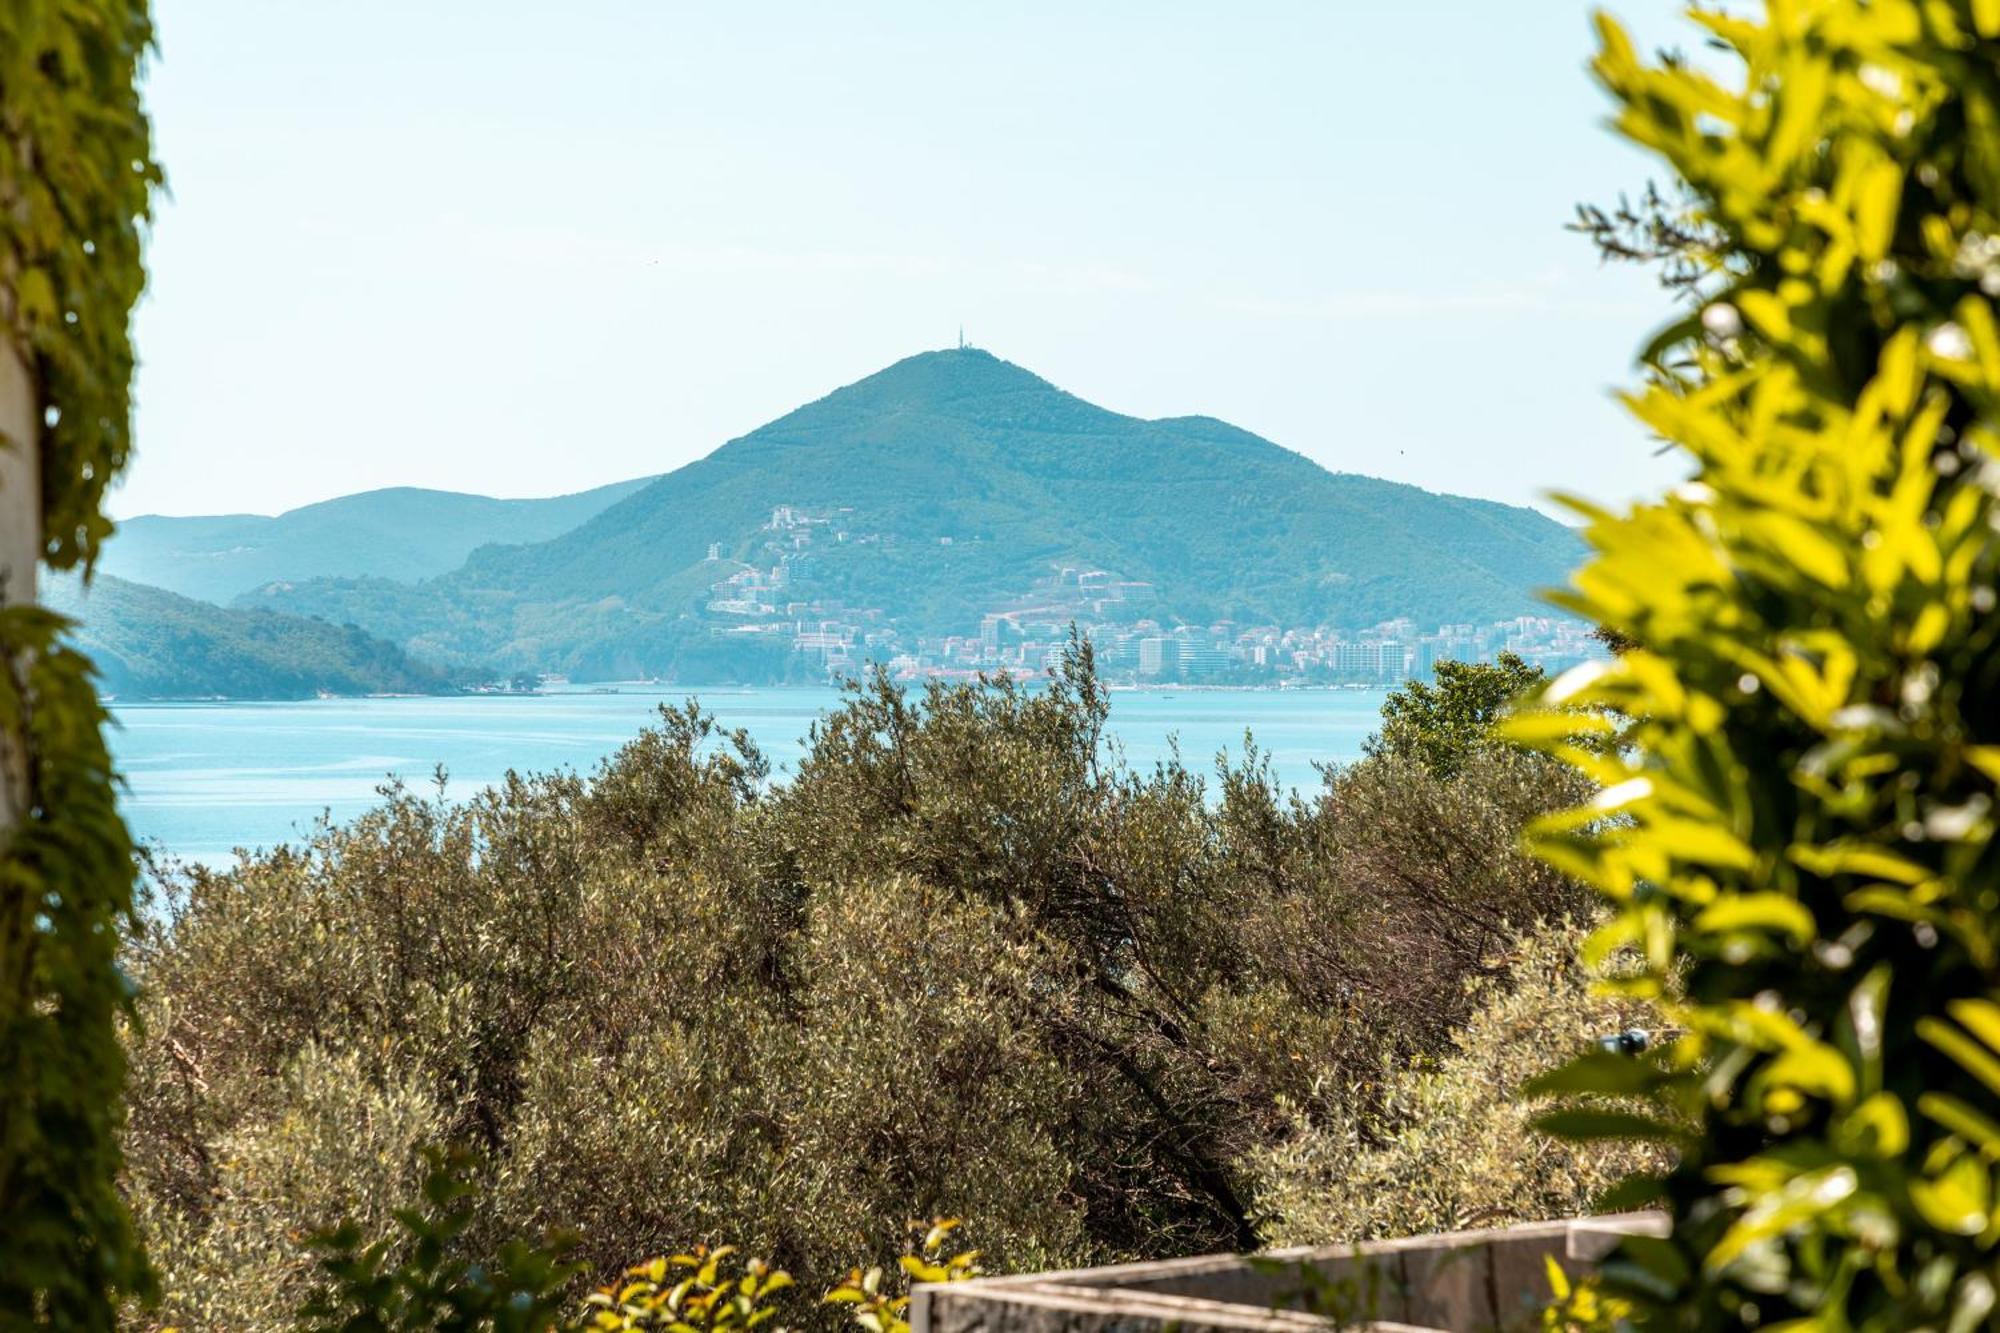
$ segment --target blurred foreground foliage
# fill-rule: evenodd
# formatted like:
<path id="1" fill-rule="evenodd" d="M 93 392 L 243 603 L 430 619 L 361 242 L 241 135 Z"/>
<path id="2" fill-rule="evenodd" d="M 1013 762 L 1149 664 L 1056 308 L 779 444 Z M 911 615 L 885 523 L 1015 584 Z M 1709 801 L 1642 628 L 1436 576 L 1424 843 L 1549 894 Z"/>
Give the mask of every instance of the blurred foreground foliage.
<path id="1" fill-rule="evenodd" d="M 130 839 L 119 813 L 91 666 L 69 643 L 66 622 L 33 604 L 36 569 L 0 567 L 0 1328 L 111 1329 L 122 1299 L 148 1294 L 152 1278 L 117 1186 L 124 1069 L 117 1022 L 129 1016 L 130 986 L 116 965 L 120 933 L 132 925 L 134 870 Z M 88 572 L 113 525 L 101 505 L 131 451 L 131 313 L 146 283 L 142 249 L 159 173 L 137 84 L 153 33 L 147 0 L 9 0 L 0 10 L 0 362 L 7 407 L 0 452 L 11 456 L 6 485 L 40 493 L 5 505 L 10 550 L 19 524 L 48 568 Z"/>
<path id="2" fill-rule="evenodd" d="M 1537 823 L 1540 853 L 1604 891 L 1617 911 L 1592 948 L 1636 955 L 1624 994 L 1668 1003 L 1687 1034 L 1658 1059 L 1592 1054 L 1542 1089 L 1653 1097 L 1661 1113 L 1562 1117 L 1580 1137 L 1654 1140 L 1677 1150 L 1671 1171 L 1635 1179 L 1620 1197 L 1671 1211 L 1672 1239 L 1628 1242 L 1605 1282 L 1641 1325 L 1678 1328 L 1973 1329 L 2000 1323 L 2000 853 L 1993 794 L 2000 777 L 2000 651 L 1996 653 L 2000 448 L 2000 5 L 1983 0 L 1774 0 L 1740 14 L 1694 13 L 1716 47 L 1700 61 L 1647 62 L 1608 20 L 1595 70 L 1616 99 L 1618 129 L 1665 160 L 1682 184 L 1697 307 L 1657 336 L 1632 410 L 1691 463 L 1692 480 L 1662 500 L 1615 513 L 1583 505 L 1595 554 L 1562 601 L 1626 645 L 1618 660 L 1568 674 L 1546 691 L 1550 710 L 1509 725 L 1565 756 L 1603 790 L 1590 802 Z"/>
<path id="3" fill-rule="evenodd" d="M 167 1293 L 150 1320 L 184 1328 L 286 1328 L 319 1276 L 305 1237 L 348 1222 L 356 1246 L 398 1232 L 389 1204 L 416 1191 L 430 1144 L 460 1144 L 481 1160 L 443 1250 L 456 1263 L 560 1230 L 583 1238 L 564 1258 L 601 1282 L 694 1239 L 726 1240 L 825 1290 L 843 1272 L 885 1329 L 901 1316 L 871 1269 L 904 1274 L 908 1217 L 972 1217 L 987 1267 L 1018 1270 L 1256 1246 L 1267 1234 L 1376 1234 L 1452 1220 L 1584 1211 L 1601 1170 L 1514 1121 L 1498 1136 L 1481 1121 L 1518 1073 L 1549 1069 L 1626 1015 L 1597 1007 L 1537 930 L 1583 910 L 1581 887 L 1516 849 L 1524 822 L 1583 796 L 1582 782 L 1557 763 L 1470 738 L 1448 776 L 1388 750 L 1335 773 L 1310 797 L 1284 795 L 1255 748 L 1205 782 L 1177 763 L 1131 772 L 1103 735 L 1108 702 L 1081 647 L 1045 687 L 1002 681 L 907 692 L 878 677 L 821 720 L 795 773 L 777 784 L 750 742 L 691 707 L 673 708 L 593 774 L 517 777 L 461 803 L 394 789 L 372 814 L 233 865 L 168 874 L 157 910 L 165 924 L 132 948 L 144 1023 L 134 1030 L 129 1184 Z M 1456 1193 L 1330 1219 L 1299 1201 L 1328 1167 L 1320 1142 L 1368 1145 L 1352 1184 L 1374 1191 L 1392 1159 L 1461 1162 Z M 787 1322 L 828 1324 L 840 1310 L 807 1302 Z"/>

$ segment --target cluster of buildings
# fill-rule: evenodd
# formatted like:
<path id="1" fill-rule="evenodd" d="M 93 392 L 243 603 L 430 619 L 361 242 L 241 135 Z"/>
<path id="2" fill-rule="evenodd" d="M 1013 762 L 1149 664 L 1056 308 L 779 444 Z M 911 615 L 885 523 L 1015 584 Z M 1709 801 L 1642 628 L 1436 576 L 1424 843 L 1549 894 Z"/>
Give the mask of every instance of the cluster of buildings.
<path id="1" fill-rule="evenodd" d="M 1522 617 L 1486 625 L 1445 625 L 1423 632 L 1409 619 L 1392 620 L 1363 630 L 1239 625 L 1233 622 L 1168 626 L 1148 618 L 1129 623 L 1076 623 L 1078 632 L 1091 641 L 1101 675 L 1113 682 L 1148 684 L 1391 686 L 1429 674 L 1439 660 L 1490 661 L 1502 652 L 1513 652 L 1554 672 L 1604 653 L 1580 622 L 1556 617 Z M 1037 673 L 1059 662 L 1067 644 L 1071 623 L 998 614 L 985 617 L 980 636 L 920 640 L 915 649 L 886 659 L 893 672 L 906 677 L 1006 670 Z"/>
<path id="2" fill-rule="evenodd" d="M 1092 642 L 1100 674 L 1112 683 L 1385 687 L 1427 675 L 1440 660 L 1490 661 L 1503 651 L 1515 653 L 1554 672 L 1604 653 L 1583 623 L 1563 617 L 1525 616 L 1489 624 L 1419 625 L 1405 617 L 1364 629 L 1180 622 L 1159 611 L 1156 588 L 1100 569 L 1071 567 L 1055 570 L 1024 597 L 981 614 L 975 633 L 929 636 L 908 634 L 883 608 L 852 607 L 810 588 L 821 544 L 867 544 L 882 538 L 849 530 L 850 509 L 815 511 L 783 505 L 773 510 L 751 564 L 726 559 L 719 544 L 709 547 L 708 559 L 730 572 L 718 574 L 705 607 L 717 638 L 791 652 L 807 676 L 846 677 L 880 661 L 898 678 L 959 677 L 1004 671 L 1036 675 L 1059 662 L 1074 630 Z"/>

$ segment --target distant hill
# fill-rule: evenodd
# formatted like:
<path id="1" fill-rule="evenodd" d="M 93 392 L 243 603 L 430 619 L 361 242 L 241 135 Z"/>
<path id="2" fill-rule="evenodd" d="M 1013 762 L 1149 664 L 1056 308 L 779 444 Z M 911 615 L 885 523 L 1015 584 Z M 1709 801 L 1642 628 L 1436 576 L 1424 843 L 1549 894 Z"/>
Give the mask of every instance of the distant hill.
<path id="1" fill-rule="evenodd" d="M 461 569 L 412 587 L 371 579 L 322 580 L 267 591 L 250 601 L 352 621 L 432 655 L 599 677 L 658 672 L 695 682 L 780 671 L 776 650 L 716 610 L 719 580 L 788 560 L 786 586 L 767 595 L 775 617 L 787 606 L 834 608 L 902 635 L 976 632 L 983 612 L 1027 600 L 1062 567 L 1098 569 L 1129 585 L 1148 585 L 1158 619 L 1355 627 L 1405 615 L 1424 625 L 1492 620 L 1540 611 L 1534 589 L 1561 582 L 1582 551 L 1574 533 L 1535 511 L 1327 470 L 1301 455 L 1210 417 L 1141 420 L 1099 408 L 983 351 L 965 349 L 916 355 L 778 419 L 653 482 L 551 541 L 476 550 Z M 780 505 L 812 515 L 813 528 L 773 526 Z M 724 650 L 761 643 L 762 659 Z"/>
<path id="2" fill-rule="evenodd" d="M 493 542 L 537 542 L 559 535 L 647 484 L 642 477 L 573 494 L 537 499 L 496 499 L 478 495 L 405 487 L 368 491 L 309 505 L 277 515 L 141 516 L 121 522 L 100 563 L 102 572 L 220 603 L 270 582 L 328 576 L 378 576 L 411 581 L 455 570 L 476 547 Z"/>
<path id="3" fill-rule="evenodd" d="M 51 578 L 42 596 L 49 605 L 81 622 L 76 640 L 98 665 L 101 690 L 122 698 L 201 698 L 286 699 L 312 697 L 318 694 L 447 693 L 456 687 L 449 674 L 412 659 L 403 649 L 351 626 L 342 627 L 267 610 L 229 609 L 111 576 L 98 575 L 86 593 L 74 578 Z"/>

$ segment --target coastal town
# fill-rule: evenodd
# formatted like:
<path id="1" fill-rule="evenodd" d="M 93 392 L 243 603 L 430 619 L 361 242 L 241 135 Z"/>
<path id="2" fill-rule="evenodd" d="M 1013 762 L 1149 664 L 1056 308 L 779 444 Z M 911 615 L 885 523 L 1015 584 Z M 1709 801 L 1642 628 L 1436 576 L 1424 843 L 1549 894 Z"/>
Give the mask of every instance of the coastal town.
<path id="1" fill-rule="evenodd" d="M 713 636 L 738 643 L 791 650 L 809 674 L 841 679 L 879 661 L 898 679 L 969 678 L 980 673 L 1038 674 L 1059 661 L 1073 631 L 1092 643 L 1101 675 L 1110 683 L 1233 686 L 1389 686 L 1428 675 L 1439 660 L 1489 661 L 1508 651 L 1555 672 L 1604 652 L 1583 623 L 1566 617 L 1527 615 L 1491 623 L 1424 625 L 1404 616 L 1363 627 L 1239 623 L 1228 619 L 1192 624 L 1163 607 L 1153 584 L 1082 564 L 1058 564 L 1019 596 L 985 607 L 957 633 L 917 633 L 906 628 L 892 607 L 859 607 L 822 595 L 813 586 L 823 547 L 878 544 L 886 538 L 846 527 L 853 510 L 775 506 L 747 560 L 728 560 L 720 543 L 710 544 L 707 559 L 720 570 L 704 608 Z"/>

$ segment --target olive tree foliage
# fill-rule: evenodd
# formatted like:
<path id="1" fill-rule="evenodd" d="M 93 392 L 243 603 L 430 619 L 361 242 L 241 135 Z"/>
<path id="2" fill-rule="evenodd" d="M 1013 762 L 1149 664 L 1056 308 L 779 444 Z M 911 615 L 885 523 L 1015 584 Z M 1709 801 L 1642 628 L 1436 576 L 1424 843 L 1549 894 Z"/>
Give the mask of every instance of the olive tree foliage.
<path id="1" fill-rule="evenodd" d="M 1522 935 L 1507 953 L 1505 974 L 1473 982 L 1476 1007 L 1439 1055 L 1379 1070 L 1379 1096 L 1360 1100 L 1356 1114 L 1309 1123 L 1254 1155 L 1268 1239 L 1279 1246 L 1320 1245 L 1586 1214 L 1626 1176 L 1666 1165 L 1662 1152 L 1647 1144 L 1571 1142 L 1542 1131 L 1536 1117 L 1552 1108 L 1548 1099 L 1521 1095 L 1521 1088 L 1575 1056 L 1591 1039 L 1656 1025 L 1656 1009 L 1644 1001 L 1602 992 L 1577 956 L 1587 928 L 1563 921 Z"/>
<path id="2" fill-rule="evenodd" d="M 1514 653 L 1502 651 L 1494 663 L 1442 661 L 1435 667 L 1434 682 L 1411 681 L 1391 692 L 1383 704 L 1381 729 L 1365 746 L 1370 755 L 1391 755 L 1416 762 L 1431 772 L 1448 777 L 1455 773 L 1475 750 L 1492 744 L 1491 729 L 1507 708 L 1545 682 L 1545 672 Z"/>
<path id="3" fill-rule="evenodd" d="M 1617 127 L 1673 169 L 1717 243 L 1704 306 L 1659 333 L 1632 409 L 1691 463 L 1693 480 L 1664 499 L 1617 513 L 1582 505 L 1595 553 L 1561 601 L 1630 641 L 1618 660 L 1565 675 L 1546 692 L 1550 711 L 1508 725 L 1564 754 L 1604 789 L 1593 802 L 1538 824 L 1540 854 L 1599 888 L 1615 908 L 1594 949 L 1632 949 L 1643 964 L 1624 992 L 1667 1001 L 1687 1035 L 1656 1061 L 1596 1055 L 1543 1087 L 1655 1096 L 1660 1116 L 1606 1115 L 1571 1130 L 1660 1138 L 1678 1152 L 1672 1170 L 1635 1180 L 1622 1199 L 1657 1202 L 1672 1214 L 1671 1239 L 1629 1244 L 1610 1276 L 1645 1324 L 1668 1327 L 1974 1328 L 1995 1326 L 2000 1180 L 2000 862 L 1994 840 L 1994 786 L 2000 782 L 2000 651 L 1995 651 L 2000 384 L 2000 7 L 1985 0 L 1776 0 L 1738 16 L 1694 16 L 1734 60 L 1724 73 L 1645 61 L 1609 20 L 1595 69 L 1617 102 Z M 1576 744 L 1578 733 L 1616 728 L 1620 745 Z"/>
<path id="4" fill-rule="evenodd" d="M 1699 303 L 1706 287 L 1714 286 L 1723 238 L 1704 223 L 1697 198 L 1684 184 L 1667 192 L 1651 181 L 1636 199 L 1622 194 L 1614 206 L 1579 204 L 1569 229 L 1589 237 L 1605 261 L 1653 268 L 1662 287 L 1682 300 Z"/>
<path id="5" fill-rule="evenodd" d="M 392 788 L 376 811 L 278 850 L 173 877 L 158 907 L 167 925 L 131 951 L 144 1022 L 134 1033 L 130 1180 L 164 1277 L 164 1325 L 279 1329 L 313 1286 L 312 1262 L 290 1241 L 351 1213 L 378 1230 L 380 1201 L 414 1192 L 430 1141 L 469 1146 L 482 1162 L 456 1244 L 477 1249 L 566 1229 L 583 1237 L 573 1258 L 601 1281 L 641 1257 L 724 1240 L 823 1287 L 857 1262 L 894 1265 L 913 1215 L 971 1218 L 990 1268 L 1025 1269 L 1250 1246 L 1260 1241 L 1259 1150 L 1374 1105 L 1383 1068 L 1441 1054 L 1476 1003 L 1469 981 L 1504 986 L 1521 932 L 1583 906 L 1577 884 L 1517 850 L 1521 825 L 1582 793 L 1566 769 L 1534 756 L 1480 750 L 1451 778 L 1387 755 L 1354 764 L 1309 798 L 1284 794 L 1254 750 L 1203 780 L 1176 763 L 1134 773 L 1104 740 L 1107 700 L 1082 645 L 1054 680 L 901 688 L 878 675 L 820 721 L 794 774 L 771 783 L 763 756 L 694 707 L 672 709 L 593 774 L 516 777 L 462 802 Z"/>
<path id="6" fill-rule="evenodd" d="M 145 1293 L 149 1275 L 117 1187 L 124 1062 L 115 1030 L 131 994 L 116 964 L 119 934 L 130 927 L 134 873 L 130 838 L 115 806 L 113 781 L 89 664 L 66 643 L 66 622 L 31 603 L 32 570 L 0 570 L 0 1326 L 103 1330 L 113 1324 L 119 1296 Z M 6 523 L 27 523 L 29 543 L 8 532 L 8 551 L 31 549 L 54 569 L 88 568 L 111 524 L 100 503 L 130 453 L 130 312 L 143 288 L 142 235 L 159 175 L 136 85 L 152 30 L 145 0 L 12 0 L 0 8 L 0 314 L 1 356 L 25 370 L 31 406 L 23 439 L 0 430 L 0 453 L 17 455 L 0 472 L 40 494 L 5 499 Z"/>

